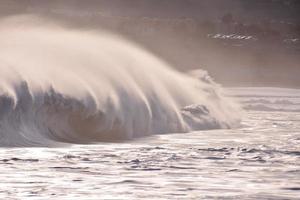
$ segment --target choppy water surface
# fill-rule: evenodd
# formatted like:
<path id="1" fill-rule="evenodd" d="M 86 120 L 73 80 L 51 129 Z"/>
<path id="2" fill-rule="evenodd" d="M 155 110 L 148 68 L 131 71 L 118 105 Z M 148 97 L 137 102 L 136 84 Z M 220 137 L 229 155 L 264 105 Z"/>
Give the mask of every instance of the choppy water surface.
<path id="1" fill-rule="evenodd" d="M 241 128 L 232 130 L 216 130 L 196 132 L 185 134 L 177 134 L 161 135 L 123 143 L 107 143 L 91 145 L 80 145 L 63 148 L 1 148 L 0 153 L 0 199 L 143 199 L 300 199 L 300 114 L 295 107 L 300 102 L 296 92 L 290 92 L 288 97 L 277 91 L 273 92 L 279 96 L 270 95 L 262 97 L 267 93 L 258 94 L 260 90 L 256 89 L 254 93 L 240 94 L 239 99 L 245 107 L 258 102 L 262 103 L 262 98 L 265 107 L 280 107 L 282 111 L 265 111 L 247 110 L 243 119 Z M 285 107 L 281 103 L 290 101 Z M 288 112 L 282 109 L 286 108 Z"/>

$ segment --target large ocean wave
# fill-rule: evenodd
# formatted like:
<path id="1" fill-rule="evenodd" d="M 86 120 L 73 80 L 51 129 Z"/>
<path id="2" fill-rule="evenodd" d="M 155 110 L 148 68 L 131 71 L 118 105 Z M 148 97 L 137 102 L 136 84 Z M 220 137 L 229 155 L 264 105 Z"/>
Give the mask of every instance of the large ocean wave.
<path id="1" fill-rule="evenodd" d="M 0 146 L 53 146 L 61 143 L 85 143 L 124 140 L 154 134 L 178 132 L 186 132 L 203 129 L 228 128 L 237 124 L 239 118 L 236 107 L 227 98 L 223 97 L 221 88 L 216 84 L 204 73 L 198 73 L 198 78 L 183 74 L 172 69 L 164 62 L 150 53 L 124 39 L 109 33 L 98 31 L 89 31 L 66 29 L 51 25 L 34 25 L 21 21 L 8 19 L 0 22 Z"/>

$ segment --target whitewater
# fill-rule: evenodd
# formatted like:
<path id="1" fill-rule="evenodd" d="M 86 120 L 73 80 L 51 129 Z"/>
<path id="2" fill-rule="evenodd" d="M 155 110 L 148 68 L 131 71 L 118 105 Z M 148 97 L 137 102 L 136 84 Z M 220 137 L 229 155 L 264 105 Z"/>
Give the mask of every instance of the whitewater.
<path id="1" fill-rule="evenodd" d="M 283 88 L 226 88 L 226 93 L 240 102 L 245 109 L 240 127 L 229 129 L 207 130 L 197 131 L 183 134 L 179 133 L 155 135 L 126 141 L 120 143 L 110 142 L 85 145 L 75 145 L 59 148 L 36 147 L 32 148 L 0 148 L 0 199 L 15 200 L 46 200 L 50 199 L 77 200 L 85 199 L 89 200 L 108 199 L 106 200 L 127 199 L 133 200 L 146 199 L 171 200 L 175 199 L 190 200 L 206 199 L 211 200 L 221 199 L 232 200 L 238 199 L 249 200 L 265 199 L 272 200 L 299 200 L 300 183 L 299 179 L 300 165 L 300 90 Z"/>
<path id="2" fill-rule="evenodd" d="M 115 141 L 140 137 L 154 134 L 186 132 L 197 130 L 223 128 L 229 128 L 237 125 L 239 120 L 238 107 L 222 94 L 222 89 L 210 79 L 206 73 L 199 71 L 193 76 L 184 74 L 174 70 L 166 63 L 137 45 L 109 32 L 67 29 L 45 22 L 36 23 L 20 18 L 2 20 L 0 24 L 0 146 L 54 146 L 63 143 L 92 143 L 102 141 Z"/>
<path id="3" fill-rule="evenodd" d="M 36 200 L 57 199 L 68 200 L 85 199 L 89 200 L 108 199 L 181 199 L 212 199 L 239 199 L 252 200 L 261 199 L 280 200 L 285 199 L 298 200 L 300 195 L 300 149 L 300 90 L 288 88 L 221 88 L 205 71 L 197 70 L 187 73 L 178 72 L 157 56 L 149 52 L 142 47 L 118 35 L 102 30 L 87 30 L 63 26 L 58 23 L 32 16 L 17 16 L 0 20 L 0 199 L 15 200 L 23 199 Z"/>

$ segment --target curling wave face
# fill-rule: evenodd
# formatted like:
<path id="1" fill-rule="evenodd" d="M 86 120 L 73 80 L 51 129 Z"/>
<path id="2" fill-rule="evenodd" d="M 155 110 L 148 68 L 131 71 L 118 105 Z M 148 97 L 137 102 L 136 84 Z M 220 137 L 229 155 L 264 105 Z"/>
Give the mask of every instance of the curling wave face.
<path id="1" fill-rule="evenodd" d="M 153 55 L 125 40 L 111 34 L 100 32 L 68 30 L 54 26 L 35 26 L 31 25 L 15 26 L 7 20 L 0 23 L 0 146 L 53 146 L 61 143 L 85 143 L 129 139 L 154 134 L 177 132 L 186 132 L 195 130 L 232 127 L 238 122 L 237 109 L 229 100 L 222 96 L 220 88 L 204 73 L 199 73 L 197 78 L 180 73 L 172 69 L 165 63 Z"/>

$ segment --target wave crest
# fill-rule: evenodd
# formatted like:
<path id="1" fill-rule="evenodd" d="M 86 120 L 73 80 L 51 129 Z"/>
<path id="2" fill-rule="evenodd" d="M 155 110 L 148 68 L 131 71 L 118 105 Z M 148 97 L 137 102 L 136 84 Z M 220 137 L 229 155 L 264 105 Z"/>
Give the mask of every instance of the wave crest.
<path id="1" fill-rule="evenodd" d="M 82 143 L 128 139 L 154 134 L 177 132 L 186 132 L 195 130 L 217 128 L 227 128 L 236 124 L 239 118 L 237 114 L 232 114 L 238 110 L 228 99 L 223 96 L 220 88 L 203 73 L 197 78 L 183 74 L 172 69 L 160 59 L 139 47 L 123 39 L 108 33 L 99 32 L 67 30 L 53 26 L 39 27 L 28 25 L 20 27 L 6 28 L 7 21 L 0 25 L 0 133 L 0 145 L 16 146 L 55 145 L 59 142 Z"/>

